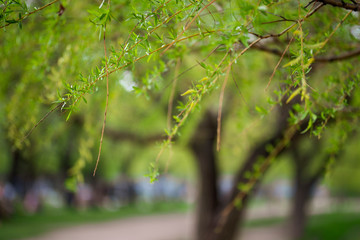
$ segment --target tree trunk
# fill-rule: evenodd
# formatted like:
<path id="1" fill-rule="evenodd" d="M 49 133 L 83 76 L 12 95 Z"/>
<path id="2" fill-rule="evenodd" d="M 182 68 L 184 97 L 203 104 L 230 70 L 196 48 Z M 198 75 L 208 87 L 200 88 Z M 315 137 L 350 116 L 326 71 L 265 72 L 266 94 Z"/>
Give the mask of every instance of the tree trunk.
<path id="1" fill-rule="evenodd" d="M 20 189 L 20 185 L 21 179 L 20 181 L 21 175 L 21 162 L 23 161 L 22 158 L 20 150 L 16 149 L 11 152 L 11 164 L 10 171 L 8 175 L 8 180 L 12 185 L 14 188 L 18 190 L 19 187 Z"/>
<path id="2" fill-rule="evenodd" d="M 216 121 L 216 116 L 208 111 L 199 125 L 190 144 L 191 144 L 191 148 L 197 160 L 199 181 L 199 189 L 197 203 L 198 201 L 197 212 L 197 218 L 196 223 L 197 227 L 196 232 L 196 239 L 205 239 L 208 234 L 214 226 L 214 218 L 216 214 L 218 206 L 218 202 L 217 181 L 218 177 L 216 163 L 216 156 L 214 148 L 214 142 L 215 144 L 217 126 Z"/>
<path id="3" fill-rule="evenodd" d="M 196 239 L 199 240 L 232 240 L 236 235 L 236 231 L 239 227 L 245 208 L 246 200 L 244 200 L 242 208 L 231 212 L 227 219 L 227 222 L 220 231 L 216 231 L 216 224 L 221 212 L 223 206 L 220 206 L 220 203 L 218 193 L 218 186 L 217 182 L 218 178 L 215 147 L 217 130 L 217 126 L 216 115 L 208 111 L 199 125 L 195 134 L 191 142 L 191 148 L 197 160 L 199 175 L 199 186 L 198 199 Z M 252 166 L 251 162 L 247 162 L 247 166 Z"/>
<path id="4" fill-rule="evenodd" d="M 305 229 L 307 217 L 307 209 L 311 194 L 311 189 L 297 176 L 295 179 L 295 183 L 293 203 L 291 215 L 291 226 L 290 230 L 291 238 L 295 240 L 300 239 L 303 235 Z"/>
<path id="5" fill-rule="evenodd" d="M 7 177 L 9 182 L 10 182 L 16 191 L 16 192 L 21 198 L 25 196 L 26 192 L 31 188 L 34 182 L 35 178 L 35 172 L 33 164 L 32 159 L 29 159 L 29 157 L 25 158 L 24 154 L 21 150 L 17 149 L 14 149 L 11 153 L 11 164 L 10 171 Z"/>
<path id="6" fill-rule="evenodd" d="M 284 131 L 287 127 L 286 121 L 287 117 L 287 106 L 280 109 L 286 111 L 281 111 L 278 120 L 278 127 L 271 138 L 257 145 L 246 159 L 244 163 L 240 168 L 234 179 L 234 183 L 231 191 L 228 196 L 219 196 L 217 183 L 218 175 L 216 161 L 215 145 L 217 128 L 216 115 L 207 112 L 197 129 L 190 144 L 197 161 L 199 174 L 199 183 L 196 238 L 198 240 L 233 240 L 237 235 L 241 225 L 248 202 L 250 197 L 248 192 L 242 200 L 241 208 L 237 208 L 233 205 L 233 201 L 240 191 L 237 187 L 239 183 L 245 183 L 249 180 L 245 177 L 247 172 L 251 172 L 254 165 L 261 156 L 265 158 L 270 154 L 266 149 L 269 144 L 275 146 L 277 142 L 283 138 Z M 230 206 L 231 210 L 224 215 L 224 210 Z M 279 155 L 283 150 L 281 148 Z"/>
<path id="7" fill-rule="evenodd" d="M 75 193 L 72 191 L 66 188 L 66 184 L 64 184 L 71 175 L 69 172 L 74 163 L 73 155 L 78 149 L 79 141 L 79 137 L 84 129 L 84 119 L 80 115 L 76 114 L 72 116 L 71 121 L 72 121 L 67 132 L 66 138 L 62 141 L 66 141 L 66 144 L 60 158 L 59 169 L 59 180 L 57 186 L 63 194 L 64 201 L 67 207 L 71 208 L 75 206 Z"/>
<path id="8" fill-rule="evenodd" d="M 311 149 L 307 149 L 306 151 L 301 151 L 296 147 L 292 148 L 294 172 L 294 181 L 293 186 L 294 192 L 290 220 L 290 238 L 294 240 L 298 240 L 303 236 L 305 229 L 307 218 L 308 206 L 311 199 L 311 194 L 317 183 L 321 178 L 324 174 L 327 162 L 328 156 L 326 155 L 317 171 L 313 172 L 313 167 L 312 162 L 318 152 L 319 142 L 315 142 L 311 145 Z M 302 144 L 300 142 L 298 145 Z"/>

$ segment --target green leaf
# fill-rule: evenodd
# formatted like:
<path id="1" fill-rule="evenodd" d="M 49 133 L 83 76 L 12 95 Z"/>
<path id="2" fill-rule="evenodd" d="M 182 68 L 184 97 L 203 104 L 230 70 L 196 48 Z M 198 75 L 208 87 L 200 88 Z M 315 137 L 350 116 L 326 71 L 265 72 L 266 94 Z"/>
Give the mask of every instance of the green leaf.
<path id="1" fill-rule="evenodd" d="M 268 113 L 268 111 L 264 108 L 260 106 L 256 106 L 255 108 L 257 112 L 258 112 L 263 116 L 267 115 Z"/>
<path id="2" fill-rule="evenodd" d="M 250 46 L 249 45 L 248 43 L 249 37 L 245 35 L 244 35 L 240 37 L 240 40 L 242 44 L 246 47 Z"/>
<path id="3" fill-rule="evenodd" d="M 287 104 L 295 97 L 301 92 L 301 88 L 297 88 L 290 96 L 287 100 L 286 102 Z"/>
<path id="4" fill-rule="evenodd" d="M 197 92 L 193 89 L 189 89 L 191 90 L 188 90 L 182 94 L 180 95 L 183 96 L 188 95 L 189 94 Z"/>
<path id="5" fill-rule="evenodd" d="M 300 62 L 301 58 L 301 56 L 298 56 L 298 57 L 294 59 L 287 63 L 288 64 L 283 65 L 284 68 L 295 65 L 296 64 Z"/>
<path id="6" fill-rule="evenodd" d="M 67 116 L 66 121 L 68 121 L 72 113 L 72 110 L 70 110 Z"/>

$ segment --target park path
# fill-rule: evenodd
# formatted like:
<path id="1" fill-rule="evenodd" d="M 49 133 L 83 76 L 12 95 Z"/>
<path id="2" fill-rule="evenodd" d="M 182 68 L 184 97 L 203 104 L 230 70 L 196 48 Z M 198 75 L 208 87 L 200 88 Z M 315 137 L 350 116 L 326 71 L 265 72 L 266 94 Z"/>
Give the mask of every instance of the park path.
<path id="1" fill-rule="evenodd" d="M 106 222 L 79 225 L 55 230 L 38 237 L 25 240 L 190 240 L 194 239 L 192 235 L 194 231 L 194 217 L 193 213 L 177 213 L 175 214 L 168 214 L 134 217 Z M 286 225 L 272 225 L 263 227 L 252 227 L 244 228 L 242 233 L 237 240 L 287 240 Z M 288 216 L 289 204 L 280 201 L 276 201 L 269 204 L 258 206 L 254 206 L 250 208 L 247 215 L 247 219 L 259 219 Z M 331 201 L 320 199 L 312 202 L 310 214 L 324 213 L 331 210 L 334 206 Z M 360 212 L 360 205 L 357 199 L 355 202 L 347 202 L 346 205 L 357 207 L 351 207 L 352 211 L 356 211 Z"/>
<path id="2" fill-rule="evenodd" d="M 162 215 L 134 217 L 107 222 L 87 224 L 55 230 L 39 237 L 32 238 L 27 240 L 186 240 L 191 237 L 192 229 L 192 217 L 188 214 L 165 214 Z"/>
<path id="3" fill-rule="evenodd" d="M 106 222 L 86 224 L 69 227 L 61 228 L 37 237 L 30 238 L 25 240 L 193 240 L 194 226 L 195 217 L 194 213 L 178 213 L 155 215 L 147 216 L 133 217 Z M 262 227 L 254 227 L 244 228 L 240 236 L 238 236 L 238 240 L 288 240 L 285 233 L 286 227 L 282 225 L 273 225 Z M 261 219 L 271 217 L 282 217 L 287 216 L 289 207 L 285 202 L 275 202 L 274 203 L 250 208 L 247 215 L 246 219 Z"/>
<path id="4" fill-rule="evenodd" d="M 194 216 L 190 213 L 186 214 L 167 214 L 151 216 L 134 217 L 107 222 L 87 224 L 59 229 L 45 234 L 41 236 L 32 238 L 26 240 L 190 240 L 194 238 L 192 236 L 194 224 Z M 246 228 L 239 239 L 254 240 L 285 240 L 282 228 L 281 226 L 274 226 L 270 227 Z"/>

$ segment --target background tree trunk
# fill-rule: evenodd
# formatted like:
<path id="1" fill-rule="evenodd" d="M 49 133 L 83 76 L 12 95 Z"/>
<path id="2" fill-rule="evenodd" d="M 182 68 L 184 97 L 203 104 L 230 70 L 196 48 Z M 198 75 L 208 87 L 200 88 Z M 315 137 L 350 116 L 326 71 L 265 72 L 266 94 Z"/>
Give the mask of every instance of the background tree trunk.
<path id="1" fill-rule="evenodd" d="M 266 158 L 269 154 L 266 147 L 270 144 L 274 146 L 284 137 L 284 133 L 287 128 L 288 109 L 292 106 L 288 104 L 281 107 L 278 116 L 276 129 L 270 138 L 256 145 L 237 172 L 234 178 L 233 186 L 231 192 L 226 196 L 219 196 L 218 182 L 217 158 L 215 150 L 217 127 L 216 115 L 208 111 L 204 116 L 193 136 L 190 146 L 196 158 L 199 172 L 199 184 L 196 234 L 197 240 L 233 240 L 239 232 L 240 226 L 243 220 L 247 205 L 251 196 L 247 193 L 242 200 L 241 209 L 233 206 L 229 212 L 224 216 L 224 210 L 228 207 L 233 205 L 233 201 L 239 193 L 238 184 L 248 182 L 247 173 L 252 171 L 254 165 L 261 157 Z M 279 153 L 285 149 L 281 149 Z"/>
<path id="2" fill-rule="evenodd" d="M 215 115 L 208 111 L 203 118 L 198 127 L 191 141 L 190 146 L 196 158 L 198 167 L 199 184 L 197 214 L 197 218 L 196 222 L 197 226 L 196 233 L 196 239 L 204 239 L 214 226 L 214 217 L 216 216 L 218 205 L 218 191 L 217 184 L 218 176 L 216 162 L 216 155 L 214 147 L 216 139 L 217 124 Z"/>
<path id="3" fill-rule="evenodd" d="M 291 213 L 290 218 L 290 238 L 296 240 L 300 239 L 303 235 L 305 230 L 307 220 L 308 210 L 309 204 L 311 200 L 312 194 L 318 182 L 324 174 L 327 161 L 325 160 L 329 158 L 327 154 L 321 164 L 315 172 L 312 165 L 313 160 L 317 155 L 317 150 L 319 147 L 319 140 L 311 144 L 312 147 L 306 151 L 300 151 L 296 146 L 292 148 L 292 157 L 294 168 L 294 181 L 293 186 L 294 192 L 293 196 Z M 294 145 L 301 145 L 299 143 Z"/>

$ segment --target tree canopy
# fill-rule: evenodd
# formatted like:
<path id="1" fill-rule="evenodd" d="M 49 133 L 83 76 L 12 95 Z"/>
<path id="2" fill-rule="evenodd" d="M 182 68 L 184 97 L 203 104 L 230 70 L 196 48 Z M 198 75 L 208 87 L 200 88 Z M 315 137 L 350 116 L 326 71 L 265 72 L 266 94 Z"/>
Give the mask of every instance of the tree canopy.
<path id="1" fill-rule="evenodd" d="M 211 113 L 216 115 L 216 146 L 220 159 L 228 159 L 219 163 L 226 172 L 239 173 L 238 184 L 229 204 L 241 206 L 242 201 L 261 179 L 276 157 L 303 136 L 314 139 L 324 139 L 318 157 L 311 169 L 321 164 L 321 169 L 329 170 L 342 150 L 345 140 L 356 131 L 359 112 L 359 76 L 358 69 L 360 49 L 359 3 L 355 1 L 339 0 L 290 1 L 244 0 L 156 0 L 138 1 L 134 0 L 72 1 L 67 0 L 39 1 L 1 0 L 0 5 L 1 76 L 0 95 L 1 121 L 8 145 L 28 156 L 38 156 L 38 171 L 45 167 L 50 171 L 65 156 L 63 150 L 77 147 L 78 151 L 72 151 L 71 176 L 81 181 L 83 168 L 93 168 L 95 175 L 102 151 L 105 159 L 103 167 L 109 166 L 108 177 L 114 176 L 121 167 L 128 169 L 130 160 L 136 162 L 138 154 L 145 154 L 147 175 L 152 183 L 169 168 L 180 173 L 188 170 L 182 168 L 190 154 L 186 147 L 193 135 L 202 134 L 194 130 L 202 117 L 211 118 Z M 257 148 L 256 159 L 243 172 L 237 169 L 246 161 L 246 154 Z M 152 147 L 141 153 L 144 147 L 133 145 L 137 143 L 145 144 L 159 141 L 162 145 L 154 151 Z M 111 159 L 115 155 L 121 156 L 124 161 L 114 168 Z M 114 141 L 127 142 L 116 150 Z M 224 215 L 231 210 L 225 207 Z M 54 149 L 51 144 L 59 142 Z M 172 148 L 177 154 L 170 154 Z"/>

